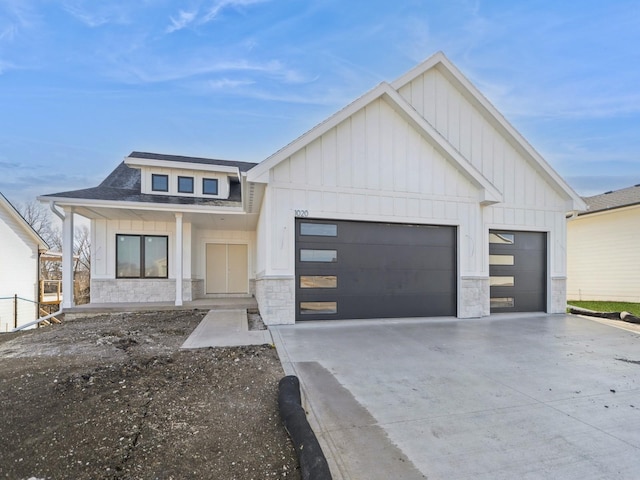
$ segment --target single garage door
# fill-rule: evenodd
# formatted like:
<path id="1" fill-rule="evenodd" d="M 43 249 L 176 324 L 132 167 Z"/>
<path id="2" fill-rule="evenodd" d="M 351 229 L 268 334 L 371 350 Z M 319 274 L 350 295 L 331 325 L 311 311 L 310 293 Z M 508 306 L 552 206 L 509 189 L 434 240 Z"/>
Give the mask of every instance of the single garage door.
<path id="1" fill-rule="evenodd" d="M 493 230 L 489 232 L 490 276 L 490 300 L 491 312 L 529 312 L 546 311 L 546 284 L 547 246 L 546 233 L 538 232 L 504 231 Z"/>
<path id="2" fill-rule="evenodd" d="M 296 219 L 296 320 L 383 318 L 390 318 L 456 315 L 456 227 L 322 220 Z"/>

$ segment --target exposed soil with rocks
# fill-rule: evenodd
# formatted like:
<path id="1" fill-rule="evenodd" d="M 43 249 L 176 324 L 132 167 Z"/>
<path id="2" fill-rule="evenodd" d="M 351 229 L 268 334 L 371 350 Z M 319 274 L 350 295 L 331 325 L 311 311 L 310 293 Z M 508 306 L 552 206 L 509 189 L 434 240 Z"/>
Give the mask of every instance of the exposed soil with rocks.
<path id="1" fill-rule="evenodd" d="M 248 347 L 216 348 L 181 351 L 180 346 L 205 315 L 205 311 L 162 312 L 106 315 L 66 321 L 62 324 L 19 333 L 0 334 L 0 478 L 23 479 L 300 479 L 297 457 L 280 419 L 277 407 L 277 385 L 283 373 L 276 351 L 269 345 Z"/>

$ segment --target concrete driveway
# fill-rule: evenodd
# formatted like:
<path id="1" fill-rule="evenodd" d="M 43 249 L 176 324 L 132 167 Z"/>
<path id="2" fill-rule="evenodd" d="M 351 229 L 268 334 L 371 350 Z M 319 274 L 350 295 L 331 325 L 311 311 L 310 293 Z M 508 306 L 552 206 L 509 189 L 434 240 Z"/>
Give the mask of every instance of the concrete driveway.
<path id="1" fill-rule="evenodd" d="M 472 320 L 434 319 L 378 320 L 300 323 L 294 326 L 270 327 L 286 372 L 300 377 L 311 422 L 330 463 L 334 479 L 559 479 L 640 479 L 640 335 L 594 321 L 565 315 L 506 315 Z"/>

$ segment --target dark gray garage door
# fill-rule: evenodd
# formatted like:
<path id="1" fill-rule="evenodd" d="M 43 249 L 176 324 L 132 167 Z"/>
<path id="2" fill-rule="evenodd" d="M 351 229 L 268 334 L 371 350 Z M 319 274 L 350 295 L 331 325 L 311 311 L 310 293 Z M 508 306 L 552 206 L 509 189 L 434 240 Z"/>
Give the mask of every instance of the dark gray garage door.
<path id="1" fill-rule="evenodd" d="M 391 318 L 429 316 L 456 316 L 456 227 L 360 222 L 296 219 L 296 320 L 379 318 Z"/>
<path id="2" fill-rule="evenodd" d="M 537 232 L 503 231 L 491 230 L 489 242 L 490 266 L 490 298 L 491 312 L 527 312 L 546 311 L 546 269 L 547 261 L 546 234 Z"/>

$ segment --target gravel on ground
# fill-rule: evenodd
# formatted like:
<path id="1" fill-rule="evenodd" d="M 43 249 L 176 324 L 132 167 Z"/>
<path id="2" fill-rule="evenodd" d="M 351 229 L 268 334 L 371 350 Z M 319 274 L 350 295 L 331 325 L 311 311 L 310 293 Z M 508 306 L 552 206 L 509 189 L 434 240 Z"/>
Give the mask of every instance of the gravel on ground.
<path id="1" fill-rule="evenodd" d="M 113 314 L 70 320 L 58 325 L 17 333 L 0 334 L 0 478 L 29 479 L 300 479 L 296 453 L 282 425 L 277 406 L 277 384 L 284 374 L 275 349 L 271 345 L 180 350 L 180 346 L 205 315 L 205 310 Z"/>

